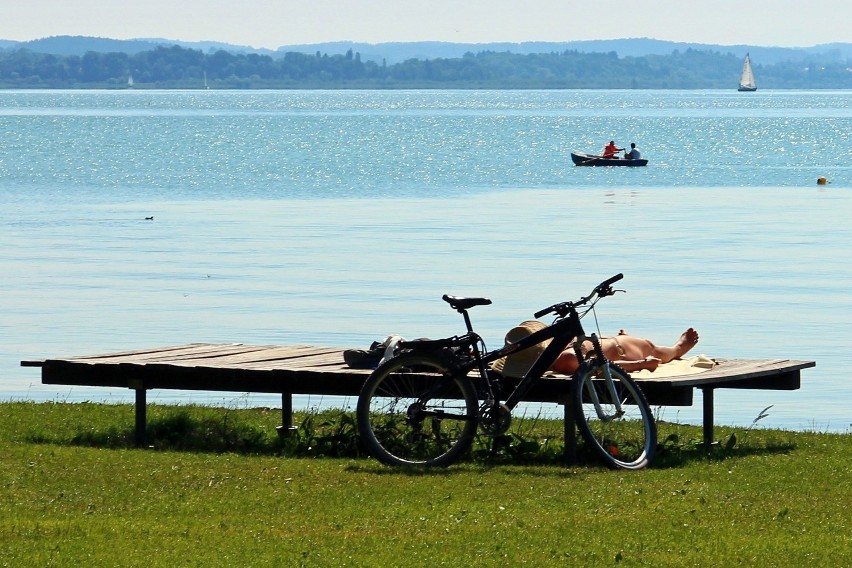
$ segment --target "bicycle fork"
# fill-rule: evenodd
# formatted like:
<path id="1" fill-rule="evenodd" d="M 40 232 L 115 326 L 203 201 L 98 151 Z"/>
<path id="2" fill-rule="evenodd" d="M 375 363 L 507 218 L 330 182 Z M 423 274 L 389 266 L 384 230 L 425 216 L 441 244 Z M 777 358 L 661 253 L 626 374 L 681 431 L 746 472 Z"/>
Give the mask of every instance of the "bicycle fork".
<path id="1" fill-rule="evenodd" d="M 588 338 L 591 342 L 598 362 L 593 370 L 603 381 L 615 410 L 612 415 L 605 413 L 593 381 L 594 380 L 590 380 L 585 383 L 588 396 L 595 409 L 596 414 L 601 421 L 608 422 L 619 418 L 625 414 L 613 380 L 609 361 L 605 357 L 598 337 L 594 333 Z M 575 345 L 580 358 L 580 346 L 582 342 L 579 337 Z"/>

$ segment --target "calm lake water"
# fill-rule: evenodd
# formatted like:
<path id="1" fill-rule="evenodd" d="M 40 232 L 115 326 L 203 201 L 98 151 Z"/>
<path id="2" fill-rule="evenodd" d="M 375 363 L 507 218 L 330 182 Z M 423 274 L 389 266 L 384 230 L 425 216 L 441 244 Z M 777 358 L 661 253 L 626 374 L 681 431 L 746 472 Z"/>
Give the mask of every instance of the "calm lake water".
<path id="1" fill-rule="evenodd" d="M 508 328 L 544 306 L 583 294 L 603 278 L 622 271 L 627 292 L 600 303 L 597 317 L 603 334 L 624 328 L 664 344 L 691 325 L 702 335 L 696 352 L 718 357 L 813 359 L 818 366 L 803 371 L 801 391 L 718 391 L 716 422 L 748 426 L 770 404 L 763 426 L 847 432 L 852 428 L 852 352 L 851 246 L 852 184 L 852 92 L 606 91 L 260 91 L 6 91 L 0 93 L 0 284 L 0 400 L 132 401 L 132 391 L 40 385 L 39 369 L 20 367 L 20 360 L 106 352 L 201 341 L 274 344 L 305 343 L 359 347 L 390 334 L 437 337 L 461 331 L 462 320 L 439 299 L 443 293 L 489 296 L 495 304 L 473 310 L 474 324 L 493 348 Z M 649 160 L 648 168 L 575 168 L 570 161 L 570 150 L 599 151 L 610 138 L 623 146 L 634 140 Z M 281 398 L 250 394 L 152 391 L 149 401 L 276 406 Z M 700 408 L 667 408 L 665 419 L 699 423 Z M 301 397 L 301 406 L 353 405 L 355 401 Z"/>

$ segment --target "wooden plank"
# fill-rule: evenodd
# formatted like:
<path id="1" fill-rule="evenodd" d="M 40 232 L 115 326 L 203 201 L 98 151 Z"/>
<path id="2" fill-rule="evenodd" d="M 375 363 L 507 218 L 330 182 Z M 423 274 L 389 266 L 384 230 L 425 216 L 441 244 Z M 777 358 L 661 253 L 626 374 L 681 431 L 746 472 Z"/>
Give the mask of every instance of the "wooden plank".
<path id="1" fill-rule="evenodd" d="M 261 351 L 239 354 L 218 358 L 214 361 L 208 359 L 204 361 L 205 365 L 215 364 L 221 366 L 239 366 L 249 368 L 290 368 L 294 369 L 324 365 L 336 364 L 340 365 L 344 364 L 340 349 L 328 348 L 269 348 Z"/>
<path id="2" fill-rule="evenodd" d="M 160 347 L 140 350 L 116 352 L 101 354 L 56 358 L 49 360 L 54 360 L 101 363 L 154 360 L 176 360 L 188 354 L 202 353 L 213 348 L 226 348 L 230 346 L 237 346 L 241 344 L 231 344 L 215 345 L 200 343 L 168 347 Z"/>
<path id="3" fill-rule="evenodd" d="M 231 356 L 236 356 L 255 353 L 267 349 L 263 346 L 250 346 L 239 344 L 225 344 L 221 345 L 213 344 L 197 344 L 190 348 L 186 348 L 179 351 L 154 351 L 147 353 L 141 353 L 127 354 L 120 357 L 107 359 L 88 357 L 81 359 L 88 362 L 107 363 L 113 362 L 141 364 L 150 363 L 191 364 L 195 361 L 202 360 L 212 360 L 221 359 Z"/>
<path id="4" fill-rule="evenodd" d="M 242 366 L 246 363 L 268 361 L 282 361 L 288 359 L 329 353 L 329 348 L 321 349 L 309 346 L 281 348 L 234 345 L 197 345 L 192 348 L 178 351 L 157 351 L 125 353 L 111 356 L 93 356 L 75 357 L 63 360 L 46 360 L 42 364 L 62 361 L 81 364 L 102 365 L 135 364 L 139 365 L 156 364 L 166 364 L 178 366 L 198 366 L 213 367 Z"/>
<path id="5" fill-rule="evenodd" d="M 193 364 L 197 361 L 216 361 L 221 360 L 223 361 L 230 357 L 251 357 L 256 356 L 256 353 L 264 351 L 268 347 L 260 346 L 249 346 L 238 344 L 233 345 L 218 345 L 200 346 L 194 350 L 172 355 L 166 354 L 162 356 L 152 354 L 151 356 L 142 358 L 135 358 L 126 362 L 141 363 L 147 362 L 166 363 L 174 363 Z"/>

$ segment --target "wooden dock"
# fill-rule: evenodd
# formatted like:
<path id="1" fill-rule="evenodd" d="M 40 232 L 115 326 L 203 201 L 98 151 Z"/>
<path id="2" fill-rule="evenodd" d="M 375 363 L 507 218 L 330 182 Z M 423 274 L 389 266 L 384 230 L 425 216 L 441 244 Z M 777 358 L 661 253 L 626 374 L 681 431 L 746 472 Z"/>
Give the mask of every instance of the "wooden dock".
<path id="1" fill-rule="evenodd" d="M 42 384 L 129 388 L 136 392 L 136 442 L 145 445 L 147 390 L 157 389 L 274 393 L 282 395 L 282 429 L 292 428 L 292 394 L 357 396 L 371 370 L 350 369 L 343 361 L 342 348 L 298 345 L 289 346 L 195 343 L 191 344 L 95 355 L 22 361 L 21 366 L 41 368 Z M 800 388 L 800 370 L 816 366 L 814 362 L 782 359 L 769 360 L 719 359 L 715 367 L 700 373 L 672 377 L 636 378 L 651 405 L 692 406 L 694 390 L 699 389 L 703 392 L 703 422 L 705 443 L 713 442 L 714 391 L 718 388 L 792 390 Z M 525 400 L 558 403 L 565 407 L 566 436 L 573 436 L 573 421 L 567 404 L 570 376 L 552 376 L 539 381 Z"/>

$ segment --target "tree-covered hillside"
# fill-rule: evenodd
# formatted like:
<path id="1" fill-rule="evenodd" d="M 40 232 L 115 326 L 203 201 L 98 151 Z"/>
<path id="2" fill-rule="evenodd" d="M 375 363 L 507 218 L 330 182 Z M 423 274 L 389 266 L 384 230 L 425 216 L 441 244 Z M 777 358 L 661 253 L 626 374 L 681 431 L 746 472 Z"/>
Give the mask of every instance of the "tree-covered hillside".
<path id="1" fill-rule="evenodd" d="M 508 88 L 515 89 L 586 88 L 619 89 L 685 89 L 732 88 L 736 86 L 742 61 L 732 54 L 690 49 L 669 54 L 620 57 L 615 53 L 582 53 L 575 51 L 523 54 L 489 51 L 469 53 L 457 58 L 413 59 L 390 65 L 373 61 L 363 61 L 359 53 L 349 50 L 344 54 L 310 54 L 291 52 L 276 57 L 254 53 L 234 53 L 223 50 L 208 53 L 175 45 L 134 53 L 89 51 L 83 56 L 47 54 L 22 49 L 0 52 L 0 88 L 126 88 L 132 75 L 134 88 L 202 88 L 206 83 L 211 88 Z M 754 66 L 759 88 L 796 88 L 841 89 L 852 88 L 852 62 L 845 60 L 822 61 L 816 55 L 813 60 Z"/>

